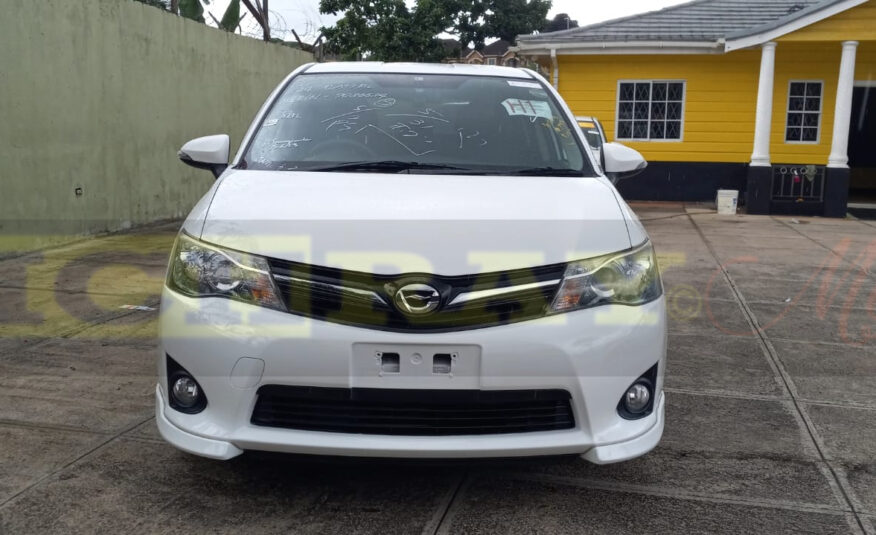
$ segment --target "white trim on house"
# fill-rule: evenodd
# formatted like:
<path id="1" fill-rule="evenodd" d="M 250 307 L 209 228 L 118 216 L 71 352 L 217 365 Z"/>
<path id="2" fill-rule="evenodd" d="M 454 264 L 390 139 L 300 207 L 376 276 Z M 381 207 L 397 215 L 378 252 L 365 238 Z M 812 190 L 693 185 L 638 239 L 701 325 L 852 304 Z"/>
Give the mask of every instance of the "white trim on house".
<path id="1" fill-rule="evenodd" d="M 475 49 L 473 49 L 461 59 L 468 61 L 472 59 L 475 54 L 481 58 L 482 60 L 485 56 L 479 51 Z"/>
<path id="2" fill-rule="evenodd" d="M 558 55 L 633 54 L 718 54 L 723 53 L 723 42 L 682 42 L 660 41 L 643 41 L 629 42 L 616 41 L 612 42 L 603 42 L 531 43 L 519 43 L 516 47 L 508 48 L 520 54 L 532 56 L 549 56 L 552 50 L 556 50 Z"/>
<path id="3" fill-rule="evenodd" d="M 857 80 L 855 81 L 854 82 L 853 87 L 876 88 L 876 80 Z"/>
<path id="4" fill-rule="evenodd" d="M 737 39 L 730 37 L 725 44 L 724 51 L 727 52 L 759 45 L 818 22 L 865 3 L 869 0 L 846 0 L 832 5 L 803 17 L 794 20 L 786 24 L 757 34 L 741 37 Z"/>
<path id="5" fill-rule="evenodd" d="M 785 115 L 785 119 L 783 135 L 784 144 L 793 145 L 816 145 L 820 143 L 820 136 L 822 129 L 822 121 L 824 109 L 824 99 L 825 81 L 822 79 L 790 79 L 788 83 L 786 95 Z M 817 116 L 818 120 L 817 124 L 816 139 L 811 141 L 802 141 L 802 129 L 801 132 L 801 141 L 787 141 L 788 117 L 790 113 L 800 113 L 805 116 L 814 114 L 814 111 L 805 111 L 805 99 L 804 102 L 804 110 L 797 111 L 790 109 L 791 87 L 793 83 L 804 83 L 804 100 L 806 97 L 806 88 L 805 84 L 812 84 L 816 83 L 820 84 L 819 103 L 819 108 L 817 112 Z M 812 128 L 803 126 L 801 122 L 800 128 Z"/>
<path id="6" fill-rule="evenodd" d="M 755 128 L 753 138 L 753 148 L 749 165 L 757 167 L 770 167 L 770 142 L 775 64 L 775 52 L 777 44 L 771 41 L 762 45 L 758 82 L 755 118 Z"/>
<path id="7" fill-rule="evenodd" d="M 854 78 L 858 41 L 843 41 L 842 48 L 839 73 L 835 101 L 834 120 L 831 144 L 831 148 L 828 159 L 828 168 L 848 168 L 848 145 L 854 82 Z"/>
<path id="8" fill-rule="evenodd" d="M 614 139 L 616 141 L 648 142 L 661 143 L 679 143 L 684 141 L 685 114 L 687 90 L 686 79 L 618 79 L 616 85 Z M 619 138 L 618 133 L 620 104 L 620 88 L 622 83 L 651 83 L 651 96 L 649 96 L 649 115 L 648 120 L 649 138 Z M 679 134 L 679 138 L 658 138 L 654 139 L 650 138 L 651 108 L 653 93 L 653 83 L 682 83 L 682 92 L 680 116 Z M 623 121 L 635 122 L 635 119 L 625 120 Z M 664 119 L 664 129 L 667 119 Z"/>

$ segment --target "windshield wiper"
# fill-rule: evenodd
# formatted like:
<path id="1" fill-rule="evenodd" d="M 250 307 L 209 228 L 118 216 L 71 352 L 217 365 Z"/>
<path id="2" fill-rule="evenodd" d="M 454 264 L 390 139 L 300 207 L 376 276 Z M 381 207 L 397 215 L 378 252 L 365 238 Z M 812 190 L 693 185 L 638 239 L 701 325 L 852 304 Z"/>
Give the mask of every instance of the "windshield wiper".
<path id="1" fill-rule="evenodd" d="M 365 161 L 351 162 L 309 169 L 311 171 L 329 172 L 340 171 L 378 171 L 397 172 L 413 170 L 450 170 L 468 172 L 474 171 L 471 169 L 442 164 L 434 164 L 418 162 L 408 162 L 397 160 L 384 160 L 382 161 Z"/>
<path id="2" fill-rule="evenodd" d="M 497 171 L 495 173 L 510 176 L 552 176 L 556 177 L 579 176 L 583 176 L 582 172 L 579 170 L 555 168 L 547 166 L 549 167 L 540 167 L 520 168 Z"/>

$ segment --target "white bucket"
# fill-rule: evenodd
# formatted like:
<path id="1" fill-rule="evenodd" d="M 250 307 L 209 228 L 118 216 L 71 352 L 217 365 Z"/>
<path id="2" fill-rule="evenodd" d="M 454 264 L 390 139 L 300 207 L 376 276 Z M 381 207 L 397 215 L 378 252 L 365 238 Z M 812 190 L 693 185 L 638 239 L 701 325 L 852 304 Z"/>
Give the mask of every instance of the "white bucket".
<path id="1" fill-rule="evenodd" d="M 717 209 L 717 213 L 723 215 L 735 215 L 736 213 L 738 198 L 738 190 L 725 190 L 721 189 L 717 191 L 716 201 Z"/>

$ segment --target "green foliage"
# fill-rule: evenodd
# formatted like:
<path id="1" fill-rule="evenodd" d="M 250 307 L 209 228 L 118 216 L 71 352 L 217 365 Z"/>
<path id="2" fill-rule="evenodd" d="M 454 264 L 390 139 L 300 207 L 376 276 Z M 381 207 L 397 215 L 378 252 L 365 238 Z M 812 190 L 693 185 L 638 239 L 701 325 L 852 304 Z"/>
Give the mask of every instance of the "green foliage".
<path id="1" fill-rule="evenodd" d="M 357 0 L 320 0 L 321 13 L 343 14 L 334 27 L 322 29 L 327 41 L 327 49 L 347 59 L 365 59 L 385 61 L 440 61 L 447 54 L 437 36 L 444 32 L 458 35 L 464 47 L 473 42 L 477 48 L 483 48 L 485 39 L 499 37 L 512 42 L 518 34 L 527 34 L 541 28 L 551 4 L 551 0 L 417 0 L 415 6 L 409 8 L 404 0 L 375 0 L 364 2 Z"/>
<path id="2" fill-rule="evenodd" d="M 409 10 L 403 0 L 379 0 L 371 2 L 360 2 L 356 0 L 322 0 L 320 6 L 321 12 L 332 13 L 345 12 L 334 28 L 323 28 L 330 50 L 347 59 L 368 59 L 386 61 L 418 60 L 425 61 L 436 61 L 441 59 L 443 49 L 434 37 L 450 25 L 450 15 L 437 11 L 441 7 L 432 0 L 420 1 L 415 8 Z"/>
<path id="3" fill-rule="evenodd" d="M 551 0 L 464 0 L 455 26 L 461 42 L 465 44 L 473 43 L 475 48 L 479 50 L 483 48 L 486 39 L 497 37 L 514 43 L 517 35 L 528 34 L 540 29 L 551 6 Z"/>
<path id="4" fill-rule="evenodd" d="M 231 0 L 228 7 L 219 23 L 219 27 L 224 30 L 233 33 L 238 25 L 240 18 L 240 0 Z"/>
<path id="5" fill-rule="evenodd" d="M 544 24 L 540 31 L 543 33 L 566 30 L 579 27 L 578 21 L 570 18 L 568 14 L 564 13 L 561 13 L 554 16 L 553 19 L 549 19 L 545 20 Z"/>
<path id="6" fill-rule="evenodd" d="M 531 33 L 541 27 L 551 5 L 551 0 L 491 0 L 483 2 L 474 0 L 472 4 L 481 6 L 488 5 L 488 12 L 484 18 L 485 33 L 490 37 L 498 37 L 513 43 L 518 35 Z"/>
<path id="7" fill-rule="evenodd" d="M 179 14 L 183 17 L 188 18 L 203 23 L 205 22 L 204 15 L 204 10 L 200 0 L 179 0 Z M 205 0 L 205 3 L 209 4 L 209 0 Z"/>
<path id="8" fill-rule="evenodd" d="M 135 0 L 135 1 L 148 5 L 159 8 L 163 10 L 169 10 L 169 0 Z"/>

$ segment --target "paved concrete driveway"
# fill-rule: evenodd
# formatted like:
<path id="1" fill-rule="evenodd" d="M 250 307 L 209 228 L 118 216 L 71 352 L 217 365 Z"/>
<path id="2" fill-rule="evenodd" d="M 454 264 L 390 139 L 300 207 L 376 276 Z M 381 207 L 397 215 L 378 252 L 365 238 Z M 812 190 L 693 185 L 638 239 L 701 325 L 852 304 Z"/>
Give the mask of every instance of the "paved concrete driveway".
<path id="1" fill-rule="evenodd" d="M 369 532 L 389 533 L 480 532 L 802 532 L 823 533 L 876 532 L 876 238 L 876 224 L 854 221 L 737 216 L 721 217 L 707 211 L 678 206 L 636 205 L 661 255 L 671 314 L 666 431 L 660 447 L 642 459 L 602 468 L 571 458 L 457 463 L 361 461 L 248 454 L 223 464 L 180 453 L 159 440 L 152 417 L 156 312 L 118 308 L 124 305 L 155 305 L 175 227 L 156 227 L 133 234 L 112 236 L 0 262 L 0 533 L 49 532 Z"/>

